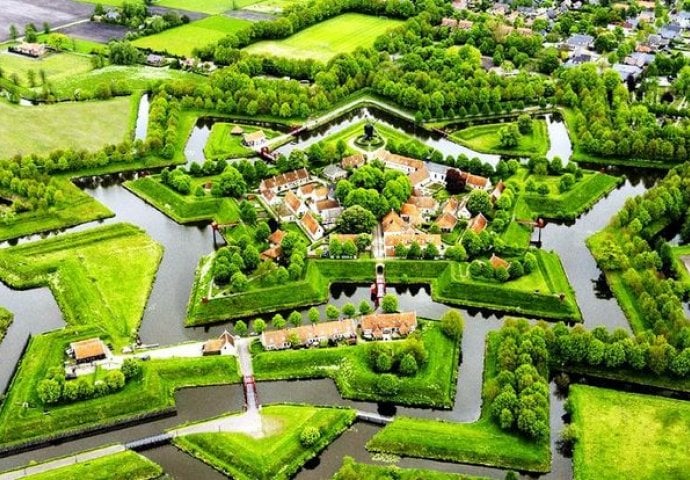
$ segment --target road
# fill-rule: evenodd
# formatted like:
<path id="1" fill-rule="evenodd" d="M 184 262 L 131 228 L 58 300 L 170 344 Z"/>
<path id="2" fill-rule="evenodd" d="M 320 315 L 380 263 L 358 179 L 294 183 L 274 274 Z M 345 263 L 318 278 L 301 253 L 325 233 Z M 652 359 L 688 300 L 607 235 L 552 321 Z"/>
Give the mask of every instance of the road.
<path id="1" fill-rule="evenodd" d="M 60 458 L 43 463 L 0 474 L 0 480 L 14 480 L 68 466 L 89 461 L 109 455 L 124 451 L 125 447 L 121 444 L 117 444 L 106 447 L 77 454 L 72 456 Z"/>

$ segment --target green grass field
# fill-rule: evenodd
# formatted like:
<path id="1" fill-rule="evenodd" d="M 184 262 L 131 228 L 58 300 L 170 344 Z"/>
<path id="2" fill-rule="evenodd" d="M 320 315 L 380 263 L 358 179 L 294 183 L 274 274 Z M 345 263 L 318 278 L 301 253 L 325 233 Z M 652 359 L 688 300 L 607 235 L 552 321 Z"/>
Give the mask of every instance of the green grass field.
<path id="1" fill-rule="evenodd" d="M 690 467 L 688 448 L 690 441 L 690 404 L 684 401 L 616 391 L 575 384 L 570 390 L 570 399 L 574 408 L 573 419 L 577 429 L 578 438 L 574 450 L 574 479 L 579 480 L 603 480 L 624 478 L 630 480 L 654 479 L 677 480 L 686 478 Z"/>
<path id="2" fill-rule="evenodd" d="M 549 139 L 547 126 L 545 120 L 535 120 L 533 123 L 533 129 L 531 133 L 521 135 L 519 139 L 518 144 L 515 148 L 507 149 L 501 146 L 498 132 L 500 128 L 511 124 L 510 123 L 490 124 L 469 127 L 451 134 L 451 139 L 478 152 L 497 154 L 520 156 L 545 155 L 549 147 Z"/>
<path id="3" fill-rule="evenodd" d="M 352 13 L 348 13 L 325 21 L 304 30 L 285 39 L 277 41 L 262 41 L 251 45 L 245 49 L 248 53 L 260 55 L 268 55 L 304 59 L 310 58 L 326 62 L 338 53 L 346 53 L 354 51 L 358 46 L 368 47 L 372 46 L 375 39 L 391 28 L 400 25 L 400 21 L 384 18 Z"/>
<path id="4" fill-rule="evenodd" d="M 136 226 L 124 224 L 116 224 L 0 250 L 0 278 L 14 288 L 50 287 L 62 311 L 66 323 L 73 325 L 97 325 L 119 346 L 131 340 L 136 332 L 143 313 L 162 254 L 162 247 Z"/>
<path id="5" fill-rule="evenodd" d="M 227 159 L 248 157 L 256 154 L 254 150 L 245 146 L 242 142 L 242 135 L 232 135 L 231 131 L 237 124 L 219 122 L 214 124 L 207 142 L 204 148 L 204 152 L 206 159 Z M 258 130 L 262 130 L 268 139 L 275 138 L 279 133 L 268 129 L 255 127 L 244 125 L 238 125 L 243 129 L 245 133 L 250 133 Z"/>
<path id="6" fill-rule="evenodd" d="M 405 469 L 395 466 L 391 466 L 371 465 L 362 463 L 358 463 L 350 457 L 345 457 L 343 465 L 333 478 L 333 480 L 385 480 L 389 479 L 406 480 L 484 480 L 488 477 L 477 477 L 431 470 L 413 469 Z"/>
<path id="7" fill-rule="evenodd" d="M 124 451 L 70 466 L 63 467 L 38 474 L 23 477 L 28 480 L 151 480 L 159 478 L 163 473 L 162 468 L 148 459 L 131 451 Z"/>
<path id="8" fill-rule="evenodd" d="M 249 0 L 251 4 L 245 6 L 244 9 L 263 13 L 276 14 L 280 13 L 287 7 L 303 0 L 261 0 L 257 1 Z"/>
<path id="9" fill-rule="evenodd" d="M 347 146 L 346 155 L 368 151 L 354 144 L 354 140 L 363 134 L 366 121 L 362 121 L 354 124 L 337 133 L 326 138 L 318 142 L 322 148 L 329 144 L 336 146 L 340 140 L 344 141 Z M 383 138 L 386 143 L 394 142 L 400 145 L 412 142 L 418 150 L 423 150 L 429 148 L 421 141 L 412 136 L 383 124 L 375 124 L 374 125 L 376 133 Z M 378 148 L 386 148 L 384 145 Z"/>
<path id="10" fill-rule="evenodd" d="M 393 398 L 384 396 L 377 391 L 376 383 L 380 375 L 372 370 L 368 355 L 375 343 L 364 343 L 354 346 L 258 353 L 254 357 L 254 371 L 258 380 L 287 380 L 305 378 L 333 378 L 342 396 L 351 399 L 373 401 L 392 401 L 396 404 L 450 408 L 453 404 L 460 348 L 457 343 L 445 336 L 436 322 L 426 322 L 419 325 L 423 332 L 421 337 L 429 355 L 427 363 L 421 366 L 418 373 L 411 377 L 399 377 L 399 391 Z M 394 349 L 403 347 L 404 342 L 394 342 L 390 344 Z"/>
<path id="11" fill-rule="evenodd" d="M 0 344 L 5 336 L 7 331 L 11 324 L 13 320 L 13 313 L 2 307 L 0 307 Z"/>
<path id="12" fill-rule="evenodd" d="M 26 107 L 0 102 L 0 149 L 3 158 L 8 158 L 16 154 L 46 154 L 57 149 L 79 149 L 96 150 L 108 144 L 117 144 L 129 137 L 130 111 L 130 97 L 122 97 L 106 101 L 96 102 L 64 103 Z"/>
<path id="13" fill-rule="evenodd" d="M 288 480 L 307 461 L 316 455 L 334 440 L 354 422 L 356 414 L 354 410 L 339 408 L 322 408 L 307 406 L 276 405 L 263 407 L 261 412 L 264 434 L 263 438 L 255 438 L 241 433 L 214 433 L 180 436 L 174 439 L 174 443 L 183 450 L 237 480 Z M 306 426 L 318 428 L 321 435 L 318 441 L 311 447 L 304 447 L 300 441 L 300 434 Z"/>
<path id="14" fill-rule="evenodd" d="M 217 15 L 209 17 L 153 35 L 139 38 L 132 43 L 137 47 L 184 57 L 191 57 L 194 48 L 200 48 L 217 41 L 228 35 L 248 27 L 251 23 L 244 20 Z"/>
<path id="15" fill-rule="evenodd" d="M 26 87 L 30 87 L 28 76 L 28 71 L 33 70 L 35 75 L 35 84 L 32 86 L 41 86 L 41 79 L 39 73 L 42 69 L 45 73 L 47 82 L 52 83 L 56 82 L 81 74 L 91 71 L 93 69 L 90 58 L 85 55 L 70 53 L 64 53 L 52 54 L 40 59 L 34 59 L 2 50 L 0 53 L 0 68 L 6 78 L 11 78 L 16 74 L 19 80 L 20 85 Z"/>

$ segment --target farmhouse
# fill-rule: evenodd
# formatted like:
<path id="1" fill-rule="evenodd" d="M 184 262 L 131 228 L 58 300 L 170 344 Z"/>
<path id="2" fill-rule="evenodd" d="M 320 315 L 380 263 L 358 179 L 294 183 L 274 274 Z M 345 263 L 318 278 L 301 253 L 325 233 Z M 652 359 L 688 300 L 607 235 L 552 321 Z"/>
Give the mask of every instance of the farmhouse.
<path id="1" fill-rule="evenodd" d="M 461 176 L 463 176 L 465 180 L 467 188 L 472 190 L 477 189 L 491 189 L 491 182 L 488 178 L 464 172 L 461 172 Z"/>
<path id="2" fill-rule="evenodd" d="M 285 232 L 279 229 L 278 229 L 270 235 L 267 239 L 272 246 L 278 246 L 282 244 L 282 241 L 285 235 Z"/>
<path id="3" fill-rule="evenodd" d="M 433 197 L 427 196 L 418 196 L 412 195 L 407 201 L 408 204 L 411 204 L 416 206 L 421 215 L 426 216 L 431 216 L 437 211 L 438 207 L 438 203 Z"/>
<path id="4" fill-rule="evenodd" d="M 262 130 L 259 130 L 249 133 L 243 135 L 243 142 L 245 146 L 252 147 L 256 147 L 261 146 L 265 143 L 267 139 L 265 134 Z"/>
<path id="5" fill-rule="evenodd" d="M 217 339 L 212 339 L 205 342 L 202 346 L 202 352 L 203 356 L 220 355 L 232 355 L 235 353 L 234 342 L 234 337 L 225 330 Z"/>
<path id="6" fill-rule="evenodd" d="M 391 210 L 381 221 L 382 229 L 385 237 L 393 235 L 406 234 L 414 233 L 414 229 L 398 215 L 395 211 Z"/>
<path id="7" fill-rule="evenodd" d="M 107 358 L 109 350 L 102 340 L 98 338 L 91 339 L 70 343 L 70 347 L 68 350 L 68 354 L 75 360 L 77 364 L 89 363 Z"/>
<path id="8" fill-rule="evenodd" d="M 301 169 L 284 173 L 264 180 L 260 183 L 259 190 L 263 192 L 265 190 L 270 191 L 273 193 L 279 193 L 309 183 L 311 177 L 308 171 L 304 168 Z"/>
<path id="9" fill-rule="evenodd" d="M 426 166 L 423 165 L 422 167 L 409 174 L 408 177 L 412 186 L 420 186 L 428 182 L 430 178 L 429 172 Z"/>
<path id="10" fill-rule="evenodd" d="M 263 347 L 267 350 L 277 350 L 303 346 L 308 347 L 317 346 L 323 342 L 333 342 L 346 341 L 349 343 L 356 343 L 356 329 L 355 322 L 351 319 L 345 319 L 343 320 L 306 325 L 293 328 L 270 331 L 264 331 L 261 336 L 261 342 Z"/>
<path id="11" fill-rule="evenodd" d="M 30 57 L 35 58 L 39 58 L 43 56 L 47 53 L 47 48 L 45 44 L 33 43 L 28 43 L 24 42 L 17 45 L 10 46 L 8 49 L 11 52 Z"/>
<path id="12" fill-rule="evenodd" d="M 307 212 L 307 207 L 292 191 L 288 191 L 284 198 L 284 204 L 292 215 L 297 216 L 301 215 Z"/>
<path id="13" fill-rule="evenodd" d="M 300 221 L 300 223 L 310 237 L 312 241 L 316 241 L 323 237 L 324 233 L 324 229 L 323 228 L 316 219 L 312 216 L 311 212 L 307 212 Z"/>
<path id="14" fill-rule="evenodd" d="M 416 205 L 410 203 L 406 203 L 402 205 L 400 213 L 401 218 L 412 225 L 418 226 L 422 224 L 423 220 Z"/>
<path id="15" fill-rule="evenodd" d="M 360 324 L 362 335 L 365 339 L 386 340 L 406 336 L 415 331 L 417 326 L 416 312 L 402 312 L 404 313 L 382 314 L 376 314 L 366 315 L 361 317 Z"/>

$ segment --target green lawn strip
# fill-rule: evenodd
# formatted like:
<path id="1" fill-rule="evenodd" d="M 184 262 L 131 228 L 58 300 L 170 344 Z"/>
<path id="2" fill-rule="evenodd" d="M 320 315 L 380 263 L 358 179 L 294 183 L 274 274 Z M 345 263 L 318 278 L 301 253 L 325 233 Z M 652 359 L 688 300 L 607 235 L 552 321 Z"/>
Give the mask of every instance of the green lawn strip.
<path id="1" fill-rule="evenodd" d="M 464 273 L 467 265 L 443 261 L 406 261 L 394 260 L 386 261 L 386 278 L 389 283 L 431 283 L 432 297 L 435 301 L 449 304 L 482 308 L 553 320 L 570 320 L 581 321 L 581 314 L 564 270 L 557 258 L 544 260 L 540 269 L 517 280 L 505 283 L 474 280 Z M 272 287 L 250 289 L 246 292 L 208 298 L 209 286 L 211 282 L 211 270 L 206 265 L 212 260 L 210 256 L 202 259 L 198 268 L 188 307 L 186 323 L 190 325 L 200 325 L 258 314 L 262 314 L 321 303 L 328 299 L 329 287 L 332 283 L 368 283 L 373 281 L 376 262 L 369 260 L 309 260 L 304 279 Z M 536 256 L 553 257 L 555 253 L 537 251 Z"/>
<path id="2" fill-rule="evenodd" d="M 351 53 L 359 47 L 372 47 L 375 39 L 394 27 L 401 25 L 401 21 L 386 18 L 353 13 L 346 13 L 319 23 L 281 40 L 256 42 L 243 50 L 249 53 L 259 55 L 266 55 L 302 59 L 313 59 L 326 62 L 339 53 Z"/>
<path id="3" fill-rule="evenodd" d="M 256 155 L 254 150 L 244 145 L 242 141 L 242 135 L 232 135 L 231 130 L 236 126 L 240 126 L 244 131 L 244 133 L 250 133 L 259 130 L 263 131 L 268 139 L 274 138 L 280 134 L 272 130 L 240 124 L 224 123 L 214 123 L 203 153 L 207 159 L 221 159 L 250 157 Z"/>
<path id="4" fill-rule="evenodd" d="M 133 43 L 136 47 L 184 57 L 191 57 L 195 48 L 201 48 L 218 41 L 226 36 L 247 28 L 252 24 L 248 21 L 221 15 L 216 15 L 199 20 L 152 35 L 138 38 Z"/>
<path id="5" fill-rule="evenodd" d="M 163 473 L 162 468 L 145 457 L 131 451 L 125 451 L 117 453 L 37 474 L 29 475 L 23 478 L 29 480 L 151 480 L 159 478 Z"/>
<path id="6" fill-rule="evenodd" d="M 26 446 L 37 445 L 56 439 L 79 435 L 88 431 L 137 420 L 175 409 L 174 390 L 186 387 L 235 383 L 240 381 L 236 359 L 232 357 L 206 357 L 183 359 L 154 360 L 142 363 L 143 371 L 141 378 L 129 381 L 121 391 L 101 397 L 53 406 L 42 406 L 37 393 L 37 383 L 46 376 L 49 369 L 61 366 L 64 359 L 64 352 L 71 342 L 96 336 L 104 337 L 104 332 L 96 326 L 67 327 L 50 333 L 32 337 L 11 384 L 0 412 L 0 451 Z"/>
<path id="7" fill-rule="evenodd" d="M 358 463 L 350 457 L 345 457 L 343 465 L 333 478 L 333 480 L 382 480 L 386 479 L 409 480 L 486 480 L 487 477 L 481 477 L 473 476 L 429 470 L 408 468 L 402 468 L 394 466 L 371 465 L 362 463 Z"/>
<path id="8" fill-rule="evenodd" d="M 32 88 L 29 82 L 28 72 L 33 70 L 35 81 L 34 86 L 41 88 L 41 78 L 39 72 L 44 71 L 47 83 L 52 84 L 76 75 L 91 71 L 93 67 L 89 56 L 70 52 L 51 54 L 39 59 L 35 59 L 25 56 L 9 52 L 3 48 L 0 52 L 0 67 L 5 78 L 11 78 L 16 74 L 19 81 L 19 85 L 28 88 Z"/>
<path id="9" fill-rule="evenodd" d="M 399 377 L 399 390 L 392 399 L 377 392 L 376 382 L 381 376 L 372 370 L 369 355 L 375 343 L 360 343 L 354 346 L 255 353 L 253 363 L 255 375 L 258 380 L 286 380 L 310 378 L 333 378 L 343 398 L 370 401 L 393 401 L 397 404 L 407 405 L 448 408 L 452 407 L 455 395 L 457 368 L 459 360 L 460 348 L 458 344 L 444 335 L 436 322 L 420 322 L 423 341 L 430 358 L 414 377 Z M 402 342 L 392 342 L 393 348 L 402 347 Z"/>
<path id="10" fill-rule="evenodd" d="M 129 137 L 130 97 L 121 97 L 112 100 L 92 102 L 72 102 L 26 107 L 0 102 L 0 149 L 6 159 L 17 154 L 46 154 L 58 149 L 96 150 L 110 144 L 118 144 Z"/>
<path id="11" fill-rule="evenodd" d="M 0 224 L 0 241 L 12 239 L 66 228 L 102 219 L 113 217 L 114 213 L 92 197 L 88 195 L 78 188 L 70 181 L 66 179 L 55 179 L 64 196 L 64 201 L 47 211 L 31 211 L 18 214 L 11 219 L 7 219 Z"/>
<path id="12" fill-rule="evenodd" d="M 12 323 L 14 317 L 13 313 L 6 309 L 0 306 L 0 344 L 5 336 L 8 329 Z"/>
<path id="13" fill-rule="evenodd" d="M 366 445 L 367 450 L 403 456 L 434 459 L 462 463 L 476 464 L 534 472 L 546 472 L 550 471 L 551 455 L 549 442 L 537 443 L 506 432 L 488 418 L 487 403 L 483 398 L 482 415 L 478 421 L 473 423 L 456 423 L 399 416 L 375 435 Z M 498 333 L 490 333 L 487 338 L 483 378 L 485 382 L 497 374 Z"/>
<path id="14" fill-rule="evenodd" d="M 355 420 L 356 414 L 354 410 L 342 408 L 282 405 L 263 406 L 261 413 L 265 437 L 256 438 L 240 433 L 216 433 L 194 434 L 176 437 L 173 441 L 179 448 L 224 473 L 238 480 L 285 480 L 291 478 L 307 461 L 315 456 L 347 429 Z M 316 427 L 321 433 L 319 440 L 311 447 L 304 447 L 300 441 L 300 435 L 305 427 Z"/>
<path id="15" fill-rule="evenodd" d="M 0 250 L 0 278 L 14 288 L 50 287 L 67 323 L 71 325 L 97 325 L 118 347 L 126 344 L 136 334 L 162 255 L 162 248 L 140 229 L 129 224 L 116 224 Z"/>
<path id="16" fill-rule="evenodd" d="M 690 406 L 688 402 L 646 395 L 623 392 L 580 385 L 573 385 L 570 390 L 569 399 L 573 407 L 573 421 L 578 431 L 573 460 L 575 480 L 601 480 L 625 478 L 630 480 L 655 478 L 672 479 L 686 478 L 690 465 L 690 457 L 687 450 L 690 439 Z"/>
<path id="17" fill-rule="evenodd" d="M 545 120 L 538 119 L 533 121 L 533 130 L 528 134 L 522 134 L 518 141 L 518 145 L 514 148 L 503 148 L 500 144 L 500 139 L 498 133 L 500 128 L 510 125 L 510 123 L 503 123 L 479 125 L 469 127 L 451 134 L 450 138 L 458 143 L 481 153 L 517 156 L 531 156 L 538 155 L 543 156 L 548 152 L 549 144 L 548 129 Z"/>
<path id="18" fill-rule="evenodd" d="M 185 10 L 196 11 L 209 14 L 216 14 L 221 13 L 238 8 L 243 8 L 244 6 L 252 4 L 255 0 L 161 0 L 156 4 L 171 8 L 176 8 Z"/>
<path id="19" fill-rule="evenodd" d="M 337 133 L 318 142 L 323 148 L 328 144 L 336 145 L 341 140 L 345 142 L 348 148 L 347 153 L 352 154 L 358 152 L 352 144 L 353 141 L 364 133 L 364 127 L 367 121 L 362 121 L 354 124 Z M 393 141 L 399 145 L 413 142 L 418 150 L 428 149 L 428 146 L 414 137 L 383 124 L 374 123 L 375 132 L 385 139 L 386 143 Z"/>

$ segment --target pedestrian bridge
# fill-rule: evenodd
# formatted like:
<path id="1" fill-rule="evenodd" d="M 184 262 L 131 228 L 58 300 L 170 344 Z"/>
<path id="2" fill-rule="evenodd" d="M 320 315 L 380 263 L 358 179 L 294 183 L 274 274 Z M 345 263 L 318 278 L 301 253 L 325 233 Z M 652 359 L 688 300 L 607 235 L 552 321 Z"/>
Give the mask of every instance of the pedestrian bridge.
<path id="1" fill-rule="evenodd" d="M 394 417 L 386 416 L 381 415 L 377 413 L 365 412 L 366 411 L 356 410 L 358 420 L 379 425 L 385 425 L 391 423 L 394 419 Z"/>

